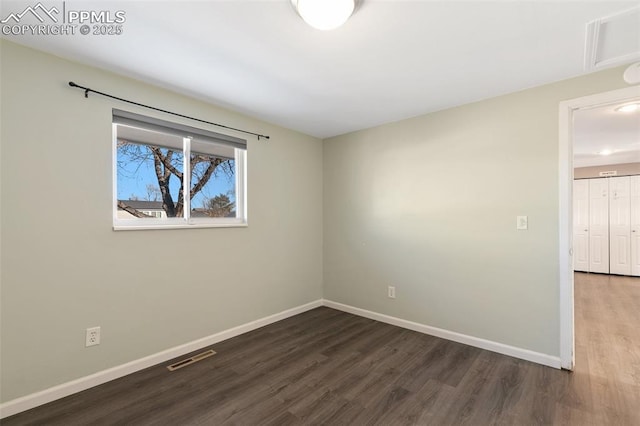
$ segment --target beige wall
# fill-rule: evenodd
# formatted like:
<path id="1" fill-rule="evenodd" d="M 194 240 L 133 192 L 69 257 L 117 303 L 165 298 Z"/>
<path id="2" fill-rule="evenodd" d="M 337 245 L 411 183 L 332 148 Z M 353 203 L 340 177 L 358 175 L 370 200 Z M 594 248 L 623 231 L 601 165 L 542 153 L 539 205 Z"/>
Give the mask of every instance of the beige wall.
<path id="1" fill-rule="evenodd" d="M 324 149 L 324 298 L 334 301 L 424 324 L 553 356 L 559 356 L 559 310 L 558 209 L 559 165 L 558 118 L 560 101 L 625 87 L 622 77 L 623 68 L 617 68 L 325 140 Z M 516 231 L 516 215 L 528 215 L 529 231 Z M 396 286 L 396 299 L 387 298 L 388 285 Z"/>
<path id="2" fill-rule="evenodd" d="M 1 400 L 6 401 L 142 357 L 321 298 L 322 292 L 322 146 L 319 140 L 136 81 L 70 62 L 4 41 L 1 45 L 1 375 Z M 116 107 L 146 114 L 151 113 L 95 95 L 84 98 L 82 91 L 66 86 L 69 80 L 101 90 L 190 115 L 270 135 L 269 142 L 248 138 L 248 228 L 112 232 L 112 173 L 111 108 Z M 84 348 L 85 328 L 102 326 L 102 345 Z"/>
<path id="3" fill-rule="evenodd" d="M 328 299 L 414 321 L 552 355 L 558 355 L 558 101 L 623 87 L 619 68 L 338 137 L 325 142 L 107 72 L 77 64 L 2 41 L 1 46 L 1 333 L 1 401 L 6 401 L 139 358 L 322 297 Z M 87 99 L 66 85 L 69 80 L 189 114 L 271 135 L 269 143 L 249 138 L 249 228 L 112 232 L 111 107 L 125 107 L 93 94 Z M 102 345 L 84 349 L 84 329 L 96 325 L 102 326 Z M 530 231 L 515 231 L 515 215 L 529 215 Z M 397 286 L 397 300 L 386 298 L 387 285 Z"/>
<path id="4" fill-rule="evenodd" d="M 578 179 L 596 177 L 600 177 L 599 172 L 612 171 L 617 171 L 617 176 L 636 175 L 640 174 L 640 162 L 638 163 L 632 163 L 616 164 L 603 166 L 583 167 L 574 169 L 574 179 Z"/>

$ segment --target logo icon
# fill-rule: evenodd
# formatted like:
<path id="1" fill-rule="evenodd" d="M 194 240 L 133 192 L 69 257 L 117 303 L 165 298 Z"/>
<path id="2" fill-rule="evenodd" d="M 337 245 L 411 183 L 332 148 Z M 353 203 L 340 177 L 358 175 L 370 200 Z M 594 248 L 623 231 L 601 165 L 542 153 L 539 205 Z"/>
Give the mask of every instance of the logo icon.
<path id="1" fill-rule="evenodd" d="M 19 23 L 20 21 L 25 15 L 30 14 L 32 15 L 42 23 L 46 22 L 42 15 L 44 15 L 50 19 L 55 23 L 59 21 L 53 14 L 59 14 L 59 10 L 55 7 L 48 9 L 40 2 L 33 6 L 29 6 L 20 13 L 11 13 L 4 19 L 0 23 L 5 24 L 12 20 L 16 22 L 14 23 Z"/>

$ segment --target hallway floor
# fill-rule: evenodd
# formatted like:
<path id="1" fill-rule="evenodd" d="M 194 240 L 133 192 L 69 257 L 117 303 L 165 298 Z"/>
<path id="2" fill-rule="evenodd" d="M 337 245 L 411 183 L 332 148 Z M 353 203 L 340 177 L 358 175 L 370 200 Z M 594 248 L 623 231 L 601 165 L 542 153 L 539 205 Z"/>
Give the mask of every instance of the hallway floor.
<path id="1" fill-rule="evenodd" d="M 587 424 L 622 424 L 618 413 L 636 413 L 640 425 L 640 278 L 610 275 L 581 273 L 577 272 L 575 276 L 575 318 L 576 340 L 576 364 L 573 378 L 578 386 L 572 386 L 577 401 L 589 409 L 568 413 Z"/>

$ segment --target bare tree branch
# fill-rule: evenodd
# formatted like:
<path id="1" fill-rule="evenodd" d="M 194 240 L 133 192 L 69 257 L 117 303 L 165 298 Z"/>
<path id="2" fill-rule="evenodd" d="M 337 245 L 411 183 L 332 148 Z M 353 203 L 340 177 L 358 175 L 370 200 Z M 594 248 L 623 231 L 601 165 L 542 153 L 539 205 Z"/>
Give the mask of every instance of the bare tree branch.
<path id="1" fill-rule="evenodd" d="M 222 163 L 224 160 L 217 158 L 211 158 L 208 166 L 204 174 L 199 180 L 193 187 L 190 192 L 190 199 L 192 199 L 206 184 L 209 180 L 214 171 L 218 165 Z"/>
<path id="2" fill-rule="evenodd" d="M 133 208 L 121 201 L 118 201 L 117 206 L 128 213 L 136 217 L 141 218 L 150 218 L 151 216 L 145 214 L 136 209 Z"/>
<path id="3" fill-rule="evenodd" d="M 148 148 L 152 151 L 155 157 L 160 159 L 164 166 L 167 170 L 175 175 L 178 179 L 182 179 L 183 173 L 176 169 L 171 163 L 171 158 L 173 154 L 173 150 L 168 150 L 167 155 L 163 155 L 159 147 L 149 146 Z"/>

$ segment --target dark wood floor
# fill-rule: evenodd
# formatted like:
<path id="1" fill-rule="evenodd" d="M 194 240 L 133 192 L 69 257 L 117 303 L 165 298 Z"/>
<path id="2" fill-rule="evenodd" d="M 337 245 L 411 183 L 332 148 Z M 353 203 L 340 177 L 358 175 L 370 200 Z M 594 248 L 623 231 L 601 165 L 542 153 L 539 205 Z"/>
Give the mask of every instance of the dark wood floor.
<path id="1" fill-rule="evenodd" d="M 351 425 L 371 424 L 388 425 L 483 425 L 494 424 L 517 425 L 544 424 L 591 425 L 640 425 L 640 279 L 576 273 L 577 368 L 573 374 L 391 326 L 326 308 L 319 308 L 213 346 L 218 355 L 171 373 L 163 366 L 157 366 L 3 420 L 2 425 L 222 425 L 295 425 L 304 424 Z"/>

